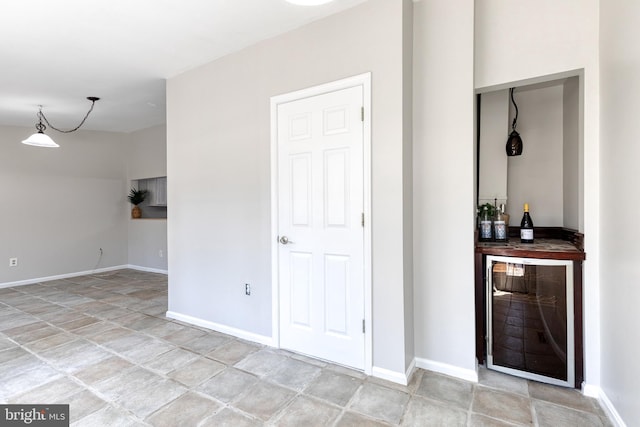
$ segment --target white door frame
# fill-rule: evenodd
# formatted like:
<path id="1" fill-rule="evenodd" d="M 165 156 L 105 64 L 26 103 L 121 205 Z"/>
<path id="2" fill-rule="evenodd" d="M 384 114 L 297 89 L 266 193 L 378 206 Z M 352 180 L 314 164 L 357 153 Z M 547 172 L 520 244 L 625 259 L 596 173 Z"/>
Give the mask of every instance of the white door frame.
<path id="1" fill-rule="evenodd" d="M 363 86 L 363 144 L 364 234 L 364 309 L 365 327 L 364 372 L 371 376 L 373 363 L 372 358 L 372 261 L 371 238 L 372 232 L 371 217 L 371 72 L 312 87 L 271 97 L 271 213 L 272 289 L 272 340 L 275 347 L 280 348 L 280 325 L 279 310 L 280 306 L 279 283 L 279 263 L 278 222 L 279 218 L 278 205 L 278 160 L 277 115 L 278 105 L 284 103 L 358 86 Z"/>

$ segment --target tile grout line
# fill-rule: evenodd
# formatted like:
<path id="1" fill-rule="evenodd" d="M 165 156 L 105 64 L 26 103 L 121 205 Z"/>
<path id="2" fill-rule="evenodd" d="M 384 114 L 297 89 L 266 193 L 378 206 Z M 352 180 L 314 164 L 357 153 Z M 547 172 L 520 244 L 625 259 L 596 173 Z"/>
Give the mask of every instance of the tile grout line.
<path id="1" fill-rule="evenodd" d="M 96 395 L 108 405 L 113 404 L 119 409 L 121 409 L 133 416 L 137 420 L 139 418 L 125 408 L 121 408 L 116 402 L 113 402 L 109 399 L 102 399 L 102 393 L 98 392 L 73 375 L 64 371 L 38 354 L 32 351 L 27 348 L 23 348 L 20 344 L 16 343 L 16 344 L 36 357 L 46 365 L 62 375 L 62 377 L 68 379 Z M 21 395 L 26 394 L 40 387 L 48 384 L 61 378 L 55 378 L 50 381 L 32 388 L 23 393 L 11 396 L 9 397 L 18 397 Z M 74 421 L 72 423 L 76 423 L 84 418 L 84 417 Z M 69 396 L 70 397 L 81 392 L 81 390 Z M 54 349 L 64 344 L 52 347 Z M 13 341 L 10 337 L 6 338 Z M 90 415 L 92 414 L 87 414 L 85 417 Z M 103 409 L 101 407 L 98 411 Z"/>
<path id="2" fill-rule="evenodd" d="M 95 319 L 96 322 L 68 330 L 62 326 L 80 319 L 74 319 L 57 325 L 50 322 L 53 318 L 46 320 L 39 317 L 43 312 L 32 314 L 14 306 L 2 303 L 7 308 L 33 318 L 34 322 L 14 327 L 28 327 L 31 323 L 43 322 L 42 328 L 52 327 L 56 333 L 24 344 L 28 345 L 62 333 L 72 335 L 71 341 L 87 342 L 91 347 L 106 352 L 107 356 L 75 371 L 79 372 L 111 357 L 117 357 L 132 365 L 126 369 L 139 368 L 156 376 L 163 381 L 171 381 L 183 387 L 184 391 L 141 419 L 137 415 L 108 398 L 92 386 L 55 364 L 40 356 L 40 351 L 32 351 L 12 338 L 1 333 L 10 342 L 35 357 L 41 363 L 51 368 L 56 374 L 57 378 L 13 395 L 15 397 L 64 378 L 83 388 L 69 395 L 73 396 L 85 390 L 97 396 L 106 403 L 105 408 L 111 406 L 127 417 L 145 425 L 151 425 L 146 420 L 189 393 L 193 393 L 219 405 L 218 409 L 200 420 L 198 424 L 203 424 L 226 409 L 252 420 L 268 425 L 277 425 L 296 401 L 302 397 L 340 410 L 331 424 L 336 426 L 348 412 L 352 412 L 367 419 L 389 425 L 385 421 L 353 409 L 354 402 L 359 398 L 367 384 L 408 395 L 408 399 L 395 426 L 404 423 L 412 401 L 416 398 L 425 399 L 450 408 L 458 408 L 454 405 L 416 394 L 423 382 L 427 380 L 426 375 L 421 375 L 416 384 L 410 384 L 402 388 L 385 384 L 371 377 L 355 377 L 359 382 L 358 386 L 345 404 L 341 405 L 307 393 L 310 385 L 323 371 L 341 375 L 350 375 L 333 369 L 333 365 L 318 366 L 306 361 L 294 358 L 296 354 L 261 345 L 237 361 L 227 363 L 210 354 L 220 347 L 234 341 L 244 342 L 233 337 L 227 341 L 206 350 L 195 350 L 185 346 L 189 342 L 196 341 L 201 338 L 197 337 L 184 342 L 176 343 L 168 340 L 158 334 L 146 331 L 159 325 L 151 325 L 137 330 L 117 321 L 133 314 L 143 317 L 130 322 L 144 321 L 146 317 L 164 322 L 163 326 L 172 324 L 224 337 L 225 335 L 182 322 L 173 321 L 160 313 L 152 314 L 154 307 L 163 305 L 161 298 L 167 299 L 167 294 L 159 290 L 158 297 L 145 299 L 129 294 L 140 291 L 152 291 L 155 286 L 164 286 L 160 283 L 141 286 L 139 282 L 146 283 L 142 278 L 118 281 L 100 280 L 105 282 L 97 285 L 70 282 L 64 281 L 59 287 L 39 284 L 37 289 L 47 293 L 53 300 L 43 296 L 35 296 L 39 303 L 56 305 L 62 309 Z M 205 382 L 215 378 L 228 369 L 234 369 L 252 376 L 266 385 L 281 387 L 292 392 L 291 397 L 272 414 L 267 421 L 263 421 L 255 416 L 240 409 L 233 405 L 247 396 L 252 388 L 246 389 L 226 403 L 198 389 Z M 273 367 L 266 373 L 259 375 L 234 366 L 246 358 L 260 351 L 267 351 L 281 356 L 289 360 L 295 360 L 319 368 L 318 375 L 299 388 L 293 388 L 268 376 L 279 368 Z M 194 354 L 194 360 L 210 360 L 225 366 L 222 370 L 193 386 L 181 383 L 167 375 L 181 367 L 172 368 L 168 373 L 148 366 L 151 362 L 174 350 L 179 350 Z M 114 340 L 99 343 L 92 340 L 100 334 L 99 330 L 88 335 L 81 335 L 77 332 L 89 331 L 91 327 L 98 324 L 125 329 L 129 334 L 144 337 L 166 344 L 170 349 L 154 355 L 150 358 L 124 355 L 117 350 L 103 345 Z M 527 396 L 495 386 L 489 386 L 479 383 L 471 385 L 471 399 L 466 411 L 467 425 L 471 426 L 475 399 L 480 387 L 526 398 L 530 409 L 533 425 L 539 426 L 538 414 L 535 406 L 536 402 L 553 405 L 559 408 L 596 416 L 602 419 L 599 413 L 562 405 L 555 402 L 532 398 L 527 381 Z M 122 310 L 127 313 L 111 318 L 99 317 L 100 313 L 112 308 L 94 313 L 89 312 L 94 308 L 75 308 L 93 302 Z M 22 297 L 34 296 L 25 291 L 16 291 L 14 299 L 24 307 L 30 307 L 29 301 Z M 113 295 L 100 299 L 88 296 L 91 290 Z M 137 289 L 128 293 L 116 292 L 117 285 L 130 286 Z M 136 302 L 133 298 L 139 298 L 145 306 L 134 309 Z M 42 351 L 54 350 L 70 342 L 49 347 Z M 13 336 L 16 337 L 25 336 L 40 329 Z M 84 299 L 90 301 L 74 304 L 72 302 Z M 112 376 L 103 379 L 95 384 L 110 380 Z M 101 289 L 100 286 L 106 284 L 110 289 Z M 73 292 L 85 289 L 90 287 L 90 291 Z M 68 295 L 68 301 L 66 306 L 64 295 Z M 192 360 L 179 366 L 188 366 Z M 84 418 L 74 421 L 75 426 Z M 505 420 L 489 417 L 504 422 Z M 37 305 L 32 309 L 38 310 Z"/>
<path id="3" fill-rule="evenodd" d="M 130 417 L 133 417 L 136 421 L 140 421 L 148 425 L 146 422 L 131 411 L 117 403 L 117 401 L 111 399 L 91 385 L 84 382 L 71 373 L 69 373 L 59 368 L 53 363 L 35 353 L 32 353 L 37 357 L 55 370 L 61 373 L 75 383 L 81 386 L 86 390 L 92 393 L 98 397 L 108 405 L 114 406 L 115 408 L 124 412 Z M 149 370 L 130 359 L 129 359 L 109 348 L 105 347 L 98 343 L 77 335 L 70 331 L 63 331 L 63 332 L 72 334 L 82 340 L 89 341 L 98 348 L 106 351 L 109 353 L 132 363 L 133 366 L 126 370 L 129 370 L 138 367 L 142 369 Z M 64 343 L 47 349 L 46 351 L 58 348 L 66 344 Z M 74 421 L 75 424 L 91 414 L 87 414 L 86 416 Z M 117 325 L 112 322 L 106 321 L 120 327 L 122 325 Z M 41 386 L 38 386 L 28 391 L 31 391 Z M 43 384 L 42 385 L 48 384 L 50 382 Z"/>
<path id="4" fill-rule="evenodd" d="M 81 380 L 74 375 L 63 370 L 54 363 L 49 361 L 43 357 L 7 336 L 8 339 L 24 350 L 30 353 L 60 374 L 97 396 L 108 405 L 111 405 L 133 417 L 135 419 L 147 423 L 135 414 L 108 397 L 90 385 Z M 13 307 L 15 309 L 30 316 L 37 318 L 44 323 L 57 329 L 65 333 L 73 335 L 75 338 L 89 342 L 98 348 L 125 360 L 133 365 L 130 369 L 136 366 L 142 369 L 148 370 L 147 368 L 119 353 L 92 340 L 73 332 L 75 330 L 65 330 L 54 324 L 35 315 L 29 313 L 19 308 Z M 43 297 L 37 296 L 41 300 L 46 303 L 53 304 L 76 311 L 81 314 L 96 318 L 94 315 L 81 311 L 76 310 L 72 307 L 68 307 L 45 299 Z M 112 321 L 114 319 L 100 319 L 99 322 L 104 321 L 118 327 L 122 327 L 135 333 L 140 332 L 126 327 L 126 326 L 118 324 Z M 53 350 L 69 343 L 64 343 L 48 348 L 44 351 Z M 56 380 L 56 379 L 35 387 L 20 394 L 25 394 L 32 390 Z M 92 325 L 86 325 L 76 329 L 81 329 Z M 75 424 L 80 421 L 85 417 L 74 421 Z M 163 379 L 167 380 L 166 376 L 162 375 Z M 139 313 L 134 311 L 129 309 L 133 313 Z M 183 395 L 181 393 L 176 399 Z M 69 292 L 61 291 L 65 294 Z M 29 295 L 25 291 L 24 295 Z M 109 303 L 102 304 L 113 305 Z M 155 374 L 159 371 L 153 371 Z M 40 341 L 39 339 L 32 342 Z M 88 414 L 84 417 L 91 415 L 92 414 Z M 80 391 L 73 394 L 74 395 L 80 392 Z M 17 394 L 12 397 L 17 397 Z"/>

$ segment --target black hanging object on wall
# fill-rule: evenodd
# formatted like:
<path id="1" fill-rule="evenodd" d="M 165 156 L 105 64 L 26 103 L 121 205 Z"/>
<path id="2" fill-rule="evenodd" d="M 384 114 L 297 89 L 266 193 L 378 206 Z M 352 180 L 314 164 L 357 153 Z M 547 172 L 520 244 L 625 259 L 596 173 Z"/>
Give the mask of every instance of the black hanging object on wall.
<path id="1" fill-rule="evenodd" d="M 522 154 L 523 148 L 523 143 L 521 138 L 519 134 L 516 130 L 516 126 L 518 117 L 518 108 L 514 100 L 513 93 L 515 88 L 510 88 L 510 98 L 515 108 L 515 116 L 512 125 L 512 131 L 509 136 L 506 145 L 506 150 L 507 156 L 518 156 Z"/>

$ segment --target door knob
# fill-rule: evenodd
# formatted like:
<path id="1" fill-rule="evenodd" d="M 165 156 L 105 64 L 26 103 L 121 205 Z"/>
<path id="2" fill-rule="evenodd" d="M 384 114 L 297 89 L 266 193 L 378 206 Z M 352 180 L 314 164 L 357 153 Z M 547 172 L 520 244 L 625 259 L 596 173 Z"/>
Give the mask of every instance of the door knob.
<path id="1" fill-rule="evenodd" d="M 292 244 L 295 242 L 290 241 L 287 236 L 282 236 L 281 238 L 280 236 L 279 242 L 284 245 L 288 244 Z"/>

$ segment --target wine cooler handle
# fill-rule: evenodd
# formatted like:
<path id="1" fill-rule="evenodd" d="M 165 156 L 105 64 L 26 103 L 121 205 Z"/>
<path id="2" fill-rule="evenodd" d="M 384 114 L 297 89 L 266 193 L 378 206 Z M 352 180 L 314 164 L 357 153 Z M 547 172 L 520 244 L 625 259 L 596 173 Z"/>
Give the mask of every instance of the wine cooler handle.
<path id="1" fill-rule="evenodd" d="M 486 268 L 485 276 L 486 288 L 485 290 L 486 294 L 486 303 L 487 323 L 485 333 L 485 340 L 487 357 L 492 356 L 492 343 L 490 330 L 492 321 L 492 307 L 491 302 L 493 291 L 493 285 L 491 277 L 491 273 L 492 269 L 491 263 L 488 262 Z"/>

